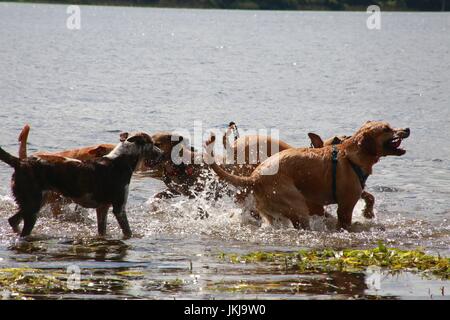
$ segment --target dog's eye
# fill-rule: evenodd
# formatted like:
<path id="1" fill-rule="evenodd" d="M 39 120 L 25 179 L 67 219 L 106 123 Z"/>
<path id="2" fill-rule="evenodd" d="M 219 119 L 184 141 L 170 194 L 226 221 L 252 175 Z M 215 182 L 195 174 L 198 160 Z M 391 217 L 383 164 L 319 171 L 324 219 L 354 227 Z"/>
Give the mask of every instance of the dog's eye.
<path id="1" fill-rule="evenodd" d="M 386 126 L 383 130 L 385 133 L 386 131 L 386 133 L 391 131 L 391 128 L 387 127 Z"/>

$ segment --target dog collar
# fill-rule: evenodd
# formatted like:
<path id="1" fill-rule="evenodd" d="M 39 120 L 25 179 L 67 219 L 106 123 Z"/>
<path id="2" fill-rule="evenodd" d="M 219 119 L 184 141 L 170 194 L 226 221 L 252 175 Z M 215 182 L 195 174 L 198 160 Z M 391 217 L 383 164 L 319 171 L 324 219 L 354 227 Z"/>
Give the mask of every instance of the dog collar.
<path id="1" fill-rule="evenodd" d="M 332 189 L 333 199 L 336 204 L 337 200 L 337 181 L 336 183 L 337 177 L 337 171 L 338 155 L 338 151 L 336 145 L 333 145 L 332 148 Z"/>

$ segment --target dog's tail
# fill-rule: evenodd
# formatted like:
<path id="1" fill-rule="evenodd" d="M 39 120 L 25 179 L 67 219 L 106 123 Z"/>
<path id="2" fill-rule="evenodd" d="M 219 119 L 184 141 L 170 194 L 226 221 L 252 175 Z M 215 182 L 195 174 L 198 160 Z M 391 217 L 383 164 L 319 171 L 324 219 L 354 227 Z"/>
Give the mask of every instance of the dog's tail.
<path id="1" fill-rule="evenodd" d="M 19 154 L 19 159 L 23 159 L 27 158 L 27 142 L 30 129 L 30 127 L 27 123 L 22 130 L 18 138 L 19 143 L 19 149 L 18 156 Z"/>
<path id="2" fill-rule="evenodd" d="M 16 168 L 20 165 L 20 159 L 11 155 L 0 147 L 0 160 L 6 163 L 11 166 L 11 167 Z"/>
<path id="3" fill-rule="evenodd" d="M 214 163 L 211 164 L 211 167 L 219 177 L 220 178 L 231 184 L 236 187 L 249 188 L 253 187 L 255 182 L 255 181 L 252 176 L 248 177 L 242 176 L 237 176 L 230 173 L 221 168 L 218 164 L 214 162 Z"/>
<path id="4" fill-rule="evenodd" d="M 251 176 L 249 177 L 237 176 L 227 172 L 214 161 L 210 165 L 214 172 L 218 175 L 220 179 L 224 180 L 229 183 L 236 187 L 246 188 L 250 188 L 254 186 L 254 180 Z M 209 139 L 205 142 L 205 146 L 208 150 L 210 147 L 208 146 L 212 145 L 211 152 L 211 156 L 214 157 L 213 149 L 213 145 L 215 141 L 215 136 L 211 135 Z M 208 153 L 206 156 L 208 157 Z"/>

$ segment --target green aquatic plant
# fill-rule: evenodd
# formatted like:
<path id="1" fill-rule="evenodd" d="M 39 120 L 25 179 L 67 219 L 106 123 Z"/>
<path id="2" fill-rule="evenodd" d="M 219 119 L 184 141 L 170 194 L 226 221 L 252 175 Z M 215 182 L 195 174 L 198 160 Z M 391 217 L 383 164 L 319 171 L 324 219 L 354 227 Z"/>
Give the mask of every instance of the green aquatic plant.
<path id="1" fill-rule="evenodd" d="M 0 291 L 2 294 L 0 298 L 9 299 L 25 299 L 33 295 L 38 294 L 58 293 L 67 291 L 66 282 L 53 275 L 42 273 L 39 269 L 25 268 L 4 268 L 0 270 Z"/>
<path id="2" fill-rule="evenodd" d="M 120 271 L 116 272 L 117 275 L 130 278 L 141 278 L 146 274 L 142 271 L 132 270 L 127 270 L 125 271 Z"/>
<path id="3" fill-rule="evenodd" d="M 0 268 L 0 299 L 28 299 L 39 298 L 58 297 L 62 294 L 110 294 L 122 290 L 128 284 L 129 280 L 139 279 L 143 277 L 143 273 L 137 270 L 121 271 L 109 274 L 90 274 L 88 273 L 81 275 L 79 287 L 73 288 L 69 285 L 69 275 L 64 269 L 36 269 L 26 267 L 22 268 Z"/>
<path id="4" fill-rule="evenodd" d="M 368 267 L 376 266 L 392 272 L 400 271 L 419 272 L 426 274 L 432 274 L 441 278 L 446 279 L 450 279 L 450 258 L 428 255 L 419 249 L 415 250 L 404 250 L 393 248 L 387 248 L 384 244 L 380 243 L 377 248 L 369 249 L 353 249 L 335 250 L 331 249 L 317 250 L 301 250 L 294 252 L 252 252 L 242 255 L 221 253 L 219 258 L 235 263 L 268 263 L 284 269 L 293 269 L 303 272 L 328 272 L 332 271 L 355 272 L 364 270 Z"/>

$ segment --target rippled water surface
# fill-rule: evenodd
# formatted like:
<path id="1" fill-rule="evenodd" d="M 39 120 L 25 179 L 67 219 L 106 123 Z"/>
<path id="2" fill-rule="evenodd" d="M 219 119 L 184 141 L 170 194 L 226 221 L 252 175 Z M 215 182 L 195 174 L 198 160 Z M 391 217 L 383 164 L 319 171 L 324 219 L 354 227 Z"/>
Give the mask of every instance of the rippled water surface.
<path id="1" fill-rule="evenodd" d="M 292 251 L 301 248 L 322 248 L 371 247 L 381 240 L 392 246 L 411 249 L 421 247 L 431 254 L 450 255 L 450 128 L 450 15 L 435 13 L 382 13 L 382 30 L 372 31 L 366 29 L 366 13 L 229 11 L 156 9 L 81 6 L 81 30 L 71 31 L 66 28 L 66 6 L 1 3 L 0 8 L 0 131 L 2 148 L 17 153 L 17 136 L 25 122 L 32 126 L 29 142 L 29 151 L 62 149 L 117 141 L 119 131 L 144 130 L 150 132 L 178 129 L 193 130 L 194 121 L 202 121 L 203 129 L 222 128 L 233 119 L 241 129 L 277 128 L 283 140 L 295 146 L 308 146 L 307 132 L 315 132 L 325 137 L 337 134 L 351 134 L 366 120 L 383 119 L 398 127 L 411 127 L 412 135 L 403 144 L 408 151 L 405 156 L 382 159 L 368 181 L 368 189 L 376 198 L 376 220 L 368 221 L 361 216 L 361 203 L 355 211 L 355 231 L 342 233 L 333 231 L 334 219 L 312 221 L 312 232 L 283 228 L 260 227 L 227 197 L 213 203 L 200 199 L 179 198 L 155 203 L 151 197 L 164 188 L 160 182 L 139 175 L 132 181 L 128 213 L 136 237 L 123 242 L 115 221 L 110 216 L 108 241 L 95 240 L 95 213 L 91 211 L 76 212 L 69 206 L 65 215 L 55 219 L 45 208 L 34 231 L 34 239 L 27 244 L 17 243 L 6 221 L 15 209 L 9 190 L 11 168 L 0 164 L 0 267 L 33 267 L 51 272 L 64 270 L 70 264 L 78 264 L 86 281 L 86 291 L 64 293 L 66 298 L 299 298 L 402 297 L 445 298 L 450 289 L 447 282 L 410 273 L 383 276 L 380 290 L 373 290 L 367 283 L 367 273 L 302 274 L 275 269 L 267 265 L 234 265 L 218 259 L 219 252 L 243 253 L 258 250 Z M 198 219 L 196 208 L 200 205 L 211 213 L 208 219 Z M 46 297 L 60 298 L 58 291 Z M 34 297 L 45 297 L 37 291 Z"/>

